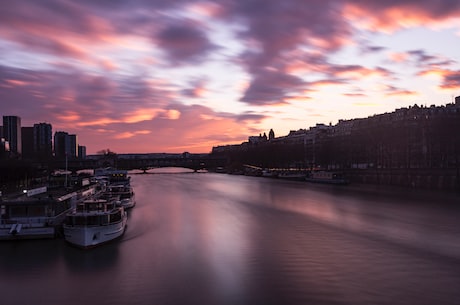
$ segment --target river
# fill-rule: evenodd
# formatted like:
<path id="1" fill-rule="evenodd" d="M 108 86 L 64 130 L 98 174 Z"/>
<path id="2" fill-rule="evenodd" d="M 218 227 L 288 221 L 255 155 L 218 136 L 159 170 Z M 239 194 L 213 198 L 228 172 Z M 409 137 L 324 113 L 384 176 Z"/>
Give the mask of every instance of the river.
<path id="1" fill-rule="evenodd" d="M 91 250 L 83 250 L 69 246 L 63 239 L 7 242 L 0 242 L 0 304 L 67 304 L 143 304 L 354 304 L 460 304 L 460 198 L 455 194 L 355 186 L 331 186 L 264 178 L 205 173 L 132 174 L 137 204 L 129 213 L 128 229 L 121 239 Z"/>

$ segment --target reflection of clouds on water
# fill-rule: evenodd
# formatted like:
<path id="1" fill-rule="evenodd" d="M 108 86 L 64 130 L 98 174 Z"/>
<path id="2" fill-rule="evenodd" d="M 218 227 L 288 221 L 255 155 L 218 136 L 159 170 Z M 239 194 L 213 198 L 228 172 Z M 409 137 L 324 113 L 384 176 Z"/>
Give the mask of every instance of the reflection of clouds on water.
<path id="1" fill-rule="evenodd" d="M 453 208 L 438 208 L 433 204 L 422 205 L 406 196 L 387 196 L 383 194 L 355 192 L 350 188 L 337 188 L 297 182 L 250 177 L 211 174 L 149 174 L 131 176 L 138 204 L 129 212 L 128 229 L 123 238 L 87 251 L 71 247 L 62 239 L 14 243 L 0 243 L 0 288 L 2 300 L 14 301 L 7 304 L 170 304 L 422 304 L 456 304 L 460 296 L 459 287 L 458 260 L 431 254 L 425 250 L 441 253 L 454 243 L 460 227 Z"/>
<path id="2" fill-rule="evenodd" d="M 446 194 L 444 199 L 446 206 L 440 207 L 438 202 L 443 202 L 440 193 L 411 193 L 406 190 L 391 190 L 385 188 L 381 190 L 352 188 L 342 186 L 316 185 L 300 182 L 286 181 L 249 177 L 236 177 L 231 180 L 216 175 L 215 179 L 207 179 L 204 187 L 217 198 L 222 198 L 226 201 L 235 203 L 298 213 L 305 215 L 316 221 L 358 234 L 362 234 L 374 238 L 382 238 L 391 242 L 456 258 L 460 258 L 460 245 L 458 237 L 460 226 L 455 219 L 449 220 L 449 216 L 455 218 L 455 214 L 451 215 L 442 209 L 450 207 L 446 203 L 457 200 Z M 245 183 L 245 179 L 251 179 L 251 183 Z M 459 209 L 453 208 L 454 214 Z M 446 231 L 446 219 L 448 223 Z"/>
<path id="3" fill-rule="evenodd" d="M 409 196 L 406 191 L 400 194 L 386 191 L 382 193 L 376 192 L 361 192 L 349 191 L 345 188 L 334 186 L 314 186 L 302 184 L 292 184 L 291 189 L 281 188 L 275 185 L 270 188 L 274 204 L 277 208 L 303 214 L 323 223 L 342 229 L 376 238 L 383 238 L 388 241 L 402 245 L 416 248 L 460 259 L 460 246 L 458 235 L 460 227 L 457 221 L 449 221 L 449 217 L 456 217 L 443 211 L 444 207 L 439 206 L 439 197 L 415 196 Z M 450 228 L 445 229 L 446 219 L 450 224 Z M 455 207 L 452 212 L 456 213 Z"/>
<path id="4" fill-rule="evenodd" d="M 136 207 L 128 211 L 128 223 L 127 228 L 121 242 L 127 242 L 133 239 L 140 238 L 153 230 L 155 230 L 158 224 L 155 220 L 156 216 L 152 216 L 151 211 L 151 207 L 143 204 L 139 204 L 139 200 L 137 200 Z"/>

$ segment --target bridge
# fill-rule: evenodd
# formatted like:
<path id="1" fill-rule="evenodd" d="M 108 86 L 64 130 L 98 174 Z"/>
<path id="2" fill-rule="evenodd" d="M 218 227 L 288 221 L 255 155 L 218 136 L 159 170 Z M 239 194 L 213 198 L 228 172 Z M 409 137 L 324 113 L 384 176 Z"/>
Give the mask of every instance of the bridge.
<path id="1" fill-rule="evenodd" d="M 136 169 L 145 170 L 152 168 L 169 167 L 179 167 L 188 168 L 196 171 L 204 169 L 213 170 L 219 167 L 224 167 L 227 162 L 226 158 L 212 156 L 209 154 L 193 154 L 186 153 L 182 154 L 132 154 L 107 156 L 103 155 L 97 156 L 91 156 L 86 159 L 68 159 L 67 162 L 64 160 L 58 160 L 53 163 L 56 168 L 64 169 L 65 168 L 74 172 L 83 169 L 93 169 L 103 167 L 114 167 L 120 169 L 132 170 Z"/>

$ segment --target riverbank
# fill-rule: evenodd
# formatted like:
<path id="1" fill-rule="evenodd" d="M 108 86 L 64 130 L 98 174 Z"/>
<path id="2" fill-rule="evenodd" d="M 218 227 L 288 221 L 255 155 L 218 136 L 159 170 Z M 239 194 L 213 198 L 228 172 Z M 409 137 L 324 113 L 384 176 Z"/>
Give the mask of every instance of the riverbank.
<path id="1" fill-rule="evenodd" d="M 397 186 L 414 189 L 439 190 L 452 191 L 460 191 L 460 182 L 459 171 L 456 169 L 433 169 L 414 168 L 410 169 L 356 169 L 344 171 L 346 174 L 349 180 L 354 183 L 377 185 Z"/>

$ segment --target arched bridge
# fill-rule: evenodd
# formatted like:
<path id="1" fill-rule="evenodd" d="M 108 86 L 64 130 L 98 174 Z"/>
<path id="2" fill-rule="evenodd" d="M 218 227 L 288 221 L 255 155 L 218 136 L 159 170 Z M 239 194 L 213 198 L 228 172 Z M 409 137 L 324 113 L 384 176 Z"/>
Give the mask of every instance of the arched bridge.
<path id="1" fill-rule="evenodd" d="M 126 169 L 128 170 L 139 169 L 143 170 L 151 168 L 168 167 L 178 167 L 189 168 L 195 170 L 206 169 L 211 170 L 220 167 L 224 167 L 227 161 L 225 158 L 213 156 L 209 154 L 194 154 L 185 153 L 181 154 L 126 154 L 107 156 L 100 155 L 96 156 L 90 156 L 86 159 L 69 159 L 66 166 L 65 160 L 57 161 L 56 167 L 61 168 L 67 168 L 72 171 L 83 169 L 105 167 L 114 167 L 120 169 Z"/>

